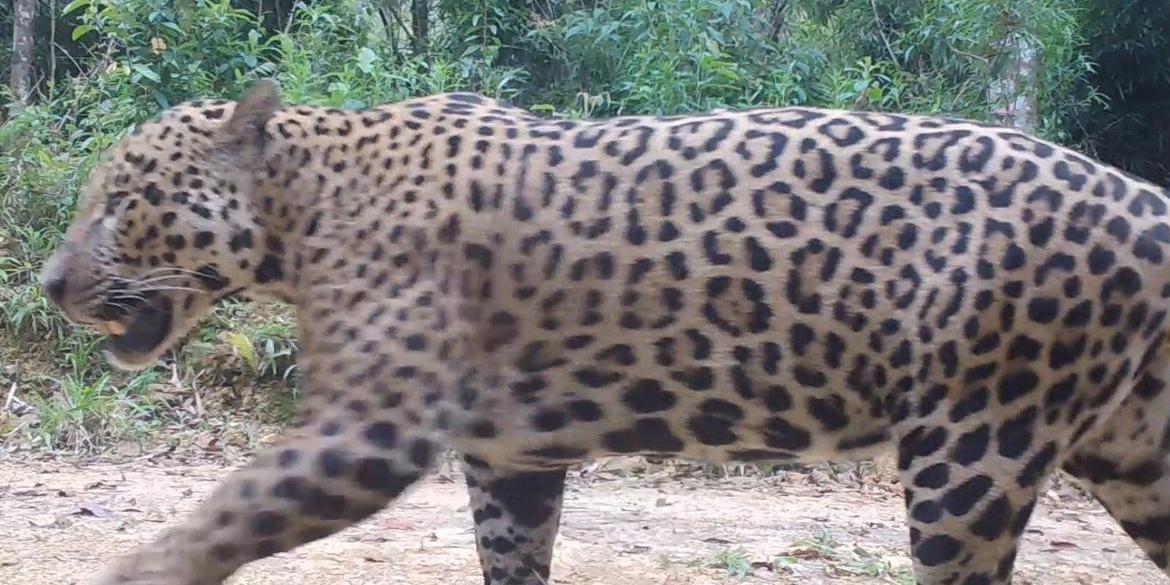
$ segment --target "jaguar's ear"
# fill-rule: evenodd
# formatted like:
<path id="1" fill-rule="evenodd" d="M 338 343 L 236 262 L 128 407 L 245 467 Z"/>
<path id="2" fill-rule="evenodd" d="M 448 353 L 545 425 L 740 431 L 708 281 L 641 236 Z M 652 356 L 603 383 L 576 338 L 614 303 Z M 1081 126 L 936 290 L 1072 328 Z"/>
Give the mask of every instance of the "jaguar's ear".
<path id="1" fill-rule="evenodd" d="M 265 125 L 281 106 L 280 89 L 273 80 L 264 79 L 255 83 L 239 101 L 232 115 L 220 131 L 220 144 L 226 150 L 237 156 L 247 157 L 256 155 L 263 149 L 266 137 Z"/>

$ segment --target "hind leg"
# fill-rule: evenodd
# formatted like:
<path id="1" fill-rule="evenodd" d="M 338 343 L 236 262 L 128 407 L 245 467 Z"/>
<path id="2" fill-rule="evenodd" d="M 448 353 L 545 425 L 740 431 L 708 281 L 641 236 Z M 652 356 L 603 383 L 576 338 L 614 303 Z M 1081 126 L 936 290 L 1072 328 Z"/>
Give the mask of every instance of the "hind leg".
<path id="1" fill-rule="evenodd" d="M 904 421 L 897 432 L 900 473 L 907 507 L 912 559 L 918 585 L 1010 585 L 1020 537 L 1034 509 L 1041 484 L 1054 467 L 1055 443 L 1041 440 L 1027 406 L 1004 418 L 993 417 L 991 412 L 969 413 L 956 422 L 954 416 Z M 961 404 L 951 411 L 962 411 Z"/>
<path id="2" fill-rule="evenodd" d="M 559 526 L 566 470 L 516 472 L 497 469 L 473 457 L 464 457 L 464 466 L 475 526 L 476 542 L 486 585 L 541 585 L 548 582 L 554 543 Z"/>
<path id="3" fill-rule="evenodd" d="M 1170 456 L 1170 384 L 1160 377 L 1147 373 L 1116 411 L 1096 430 L 1082 439 L 1062 467 L 1082 482 L 1156 564 L 1170 575 Z M 1167 372 L 1165 365 L 1150 372 Z"/>

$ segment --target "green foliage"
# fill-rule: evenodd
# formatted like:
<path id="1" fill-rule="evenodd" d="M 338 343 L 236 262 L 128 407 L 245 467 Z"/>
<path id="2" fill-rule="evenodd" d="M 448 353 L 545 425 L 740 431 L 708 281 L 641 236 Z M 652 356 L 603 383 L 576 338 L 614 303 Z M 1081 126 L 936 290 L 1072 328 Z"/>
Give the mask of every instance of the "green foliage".
<path id="1" fill-rule="evenodd" d="M 110 417 L 161 417 L 143 377 L 112 372 L 96 355 L 93 336 L 75 331 L 47 303 L 36 287 L 37 273 L 68 222 L 89 170 L 105 150 L 133 127 L 169 105 L 196 97 L 235 97 L 257 77 L 277 77 L 289 102 L 356 108 L 413 96 L 456 90 L 476 91 L 550 114 L 574 117 L 680 112 L 765 105 L 802 105 L 945 114 L 988 120 L 996 107 L 990 87 L 1020 67 L 1019 52 L 1003 39 L 1021 39 L 1037 49 L 1034 80 L 1018 90 L 1036 105 L 1039 134 L 1074 146 L 1083 145 L 1132 170 L 1167 176 L 1167 140 L 1149 128 L 1170 126 L 1170 15 L 1157 0 L 1136 0 L 1120 11 L 1107 0 L 604 0 L 592 1 L 432 0 L 426 43 L 415 43 L 410 2 L 384 3 L 347 0 L 248 2 L 234 0 L 72 0 L 56 15 L 42 15 L 37 31 L 56 18 L 58 47 L 38 44 L 39 100 L 0 126 L 0 351 L 9 345 L 41 367 L 41 423 L 32 427 L 44 445 L 85 445 L 122 432 Z M 174 371 L 180 381 L 240 388 L 291 384 L 295 378 L 296 332 L 288 312 L 227 303 L 191 339 Z M 0 5 L 0 23 L 10 29 L 11 17 Z M 0 101 L 11 95 L 0 85 Z M 12 50 L 0 45 L 0 58 Z"/>
<path id="2" fill-rule="evenodd" d="M 72 152 L 57 140 L 55 127 L 63 121 L 56 118 L 50 108 L 35 106 L 29 108 L 18 118 L 0 127 L 0 167 L 6 171 L 0 175 L 0 289 L 0 317 L 4 326 L 16 333 L 31 336 L 52 335 L 61 339 L 66 333 L 61 319 L 48 305 L 33 285 L 41 264 L 54 248 L 70 217 L 89 156 L 85 153 Z"/>
<path id="3" fill-rule="evenodd" d="M 102 373 L 95 376 L 67 375 L 55 381 L 44 380 L 51 392 L 33 397 L 32 406 L 37 410 L 38 418 L 29 431 L 43 447 L 53 450 L 97 450 L 109 442 L 129 438 L 154 426 L 159 422 L 154 403 L 145 392 L 158 374 L 148 373 L 134 377 L 124 384 L 116 384 L 109 373 Z"/>
<path id="4" fill-rule="evenodd" d="M 941 114 L 981 120 L 991 119 L 995 107 L 988 88 L 1020 65 L 1018 51 L 1002 41 L 1019 36 L 1038 48 L 1035 82 L 1020 88 L 1033 101 L 1041 114 L 1037 132 L 1059 141 L 1062 129 L 1051 114 L 1079 109 L 1092 96 L 1072 94 L 1089 70 L 1087 60 L 1079 50 L 1082 43 L 1075 5 L 1063 0 L 1001 0 L 973 2 L 938 0 L 907 2 L 899 0 L 842 0 L 828 4 L 809 1 L 808 24 L 797 31 L 794 41 L 798 46 L 819 48 L 824 54 L 833 56 L 829 86 L 837 90 L 824 97 L 826 102 L 839 107 L 855 106 L 868 88 L 882 91 L 877 101 L 868 96 L 861 102 L 877 109 Z M 871 79 L 867 88 L 860 82 Z"/>
<path id="5" fill-rule="evenodd" d="M 1128 0 L 1120 5 L 1112 0 L 1086 0 L 1087 9 L 1081 13 L 1080 25 L 1089 41 L 1086 54 L 1096 64 L 1082 91 L 1100 93 L 1102 97 L 1089 112 L 1064 112 L 1064 121 L 1069 130 L 1070 139 L 1084 144 L 1087 151 L 1140 176 L 1170 186 L 1170 117 L 1170 11 L 1162 0 Z"/>
<path id="6" fill-rule="evenodd" d="M 233 8 L 228 0 L 191 0 L 183 2 L 168 0 L 135 0 L 128 2 L 110 2 L 99 0 L 75 0 L 64 7 L 64 14 L 76 14 L 80 23 L 72 32 L 72 39 L 81 40 L 92 36 L 97 44 L 105 47 L 111 57 L 101 74 L 100 80 L 107 95 L 123 99 L 127 109 L 144 118 L 157 108 L 165 108 L 189 96 L 192 89 L 220 93 L 233 91 L 249 75 L 271 73 L 272 47 L 252 25 L 254 19 L 249 13 Z"/>
<path id="7" fill-rule="evenodd" d="M 570 109 L 579 95 L 605 95 L 602 107 L 591 109 L 591 114 L 647 113 L 664 114 L 782 102 L 796 104 L 808 101 L 808 75 L 823 61 L 814 51 L 783 55 L 778 44 L 768 42 L 756 25 L 753 3 L 746 0 L 680 0 L 662 1 L 618 0 L 607 4 L 565 14 L 556 24 L 535 29 L 532 34 L 560 64 L 562 81 L 544 99 Z"/>
<path id="8" fill-rule="evenodd" d="M 432 59 L 419 55 L 403 58 L 397 46 L 387 44 L 383 38 L 353 25 L 371 17 L 363 13 L 340 14 L 335 7 L 323 4 L 311 7 L 300 3 L 291 17 L 301 24 L 294 33 L 275 37 L 281 61 L 279 77 L 287 101 L 350 108 L 360 108 L 409 97 L 464 89 L 483 92 L 494 97 L 505 98 L 515 95 L 515 87 L 524 77 L 519 70 L 504 68 L 484 68 L 482 62 L 469 57 L 443 57 Z"/>

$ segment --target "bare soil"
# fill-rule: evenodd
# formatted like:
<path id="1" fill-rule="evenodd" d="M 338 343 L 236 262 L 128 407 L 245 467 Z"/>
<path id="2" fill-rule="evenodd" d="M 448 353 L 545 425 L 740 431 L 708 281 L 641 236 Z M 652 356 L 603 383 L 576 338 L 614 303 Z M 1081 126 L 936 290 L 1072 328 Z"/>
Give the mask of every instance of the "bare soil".
<path id="1" fill-rule="evenodd" d="M 611 460 L 609 468 L 593 466 L 571 473 L 551 581 L 560 585 L 697 585 L 749 583 L 817 585 L 875 583 L 912 584 L 906 552 L 907 531 L 897 481 L 889 477 L 833 477 L 822 471 L 749 477 L 712 477 L 689 468 Z M 180 521 L 231 468 L 221 460 L 194 460 L 163 456 L 118 462 L 43 458 L 0 461 L 0 585 L 86 584 L 106 561 L 155 536 L 166 524 Z M 390 508 L 362 523 L 329 538 L 245 567 L 229 583 L 236 585 L 421 585 L 436 584 L 477 585 L 481 583 L 462 477 L 448 465 Z M 1019 583 L 1030 584 L 1142 585 L 1170 583 L 1095 502 L 1060 480 L 1045 495 L 1029 528 L 1017 567 Z"/>

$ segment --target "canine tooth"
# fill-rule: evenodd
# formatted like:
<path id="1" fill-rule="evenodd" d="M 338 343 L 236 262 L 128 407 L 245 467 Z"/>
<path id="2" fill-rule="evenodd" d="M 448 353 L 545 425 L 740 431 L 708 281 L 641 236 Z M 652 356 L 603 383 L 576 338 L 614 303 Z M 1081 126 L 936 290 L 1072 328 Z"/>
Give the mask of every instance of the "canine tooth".
<path id="1" fill-rule="evenodd" d="M 126 327 L 123 323 L 116 321 L 105 321 L 103 324 L 103 328 L 106 333 L 113 335 L 123 335 L 126 331 Z"/>

